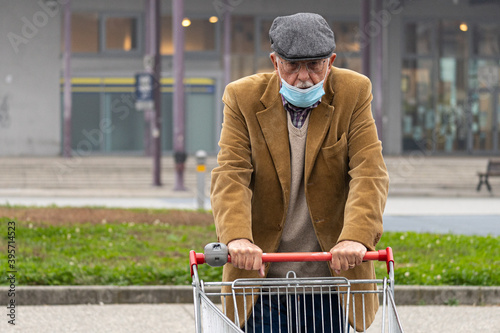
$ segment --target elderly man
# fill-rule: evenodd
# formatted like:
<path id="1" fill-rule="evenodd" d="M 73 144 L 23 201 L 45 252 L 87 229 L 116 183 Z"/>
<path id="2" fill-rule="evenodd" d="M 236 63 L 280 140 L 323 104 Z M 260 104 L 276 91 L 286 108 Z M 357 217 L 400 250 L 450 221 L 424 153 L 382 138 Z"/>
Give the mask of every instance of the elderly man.
<path id="1" fill-rule="evenodd" d="M 388 177 L 371 111 L 371 84 L 368 78 L 352 71 L 332 66 L 336 57 L 334 35 L 326 21 L 320 15 L 307 13 L 275 18 L 269 33 L 273 53 L 269 55 L 276 72 L 249 76 L 229 84 L 224 93 L 224 121 L 219 145 L 218 166 L 212 173 L 211 199 L 219 242 L 227 244 L 233 263 L 224 267 L 223 281 L 231 281 L 238 278 L 273 277 L 283 278 L 288 270 L 296 271 L 298 277 L 344 276 L 350 279 L 371 279 L 375 277 L 372 263 L 361 261 L 367 250 L 374 250 L 382 234 L 382 216 L 388 189 Z M 331 251 L 332 262 L 300 263 L 276 263 L 263 265 L 261 257 L 263 252 L 305 252 L 310 251 Z M 365 298 L 366 323 L 371 323 L 378 307 L 376 296 Z M 260 317 L 260 307 L 265 306 L 264 313 L 284 311 L 267 302 L 256 302 L 254 312 Z M 246 326 L 261 332 L 260 325 L 277 327 L 280 323 L 266 323 L 264 318 L 259 318 L 255 327 L 250 323 Z M 240 325 L 244 326 L 252 308 L 245 315 L 240 305 L 239 310 Z M 371 285 L 360 285 L 364 290 L 375 288 Z M 229 307 L 228 314 L 231 318 L 233 309 Z M 325 324 L 341 326 L 338 322 Z"/>

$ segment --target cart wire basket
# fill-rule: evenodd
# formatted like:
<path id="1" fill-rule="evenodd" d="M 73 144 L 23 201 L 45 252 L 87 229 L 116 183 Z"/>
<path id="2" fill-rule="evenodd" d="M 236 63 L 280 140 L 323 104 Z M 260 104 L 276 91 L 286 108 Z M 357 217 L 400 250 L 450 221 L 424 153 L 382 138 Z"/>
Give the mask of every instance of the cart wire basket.
<path id="1" fill-rule="evenodd" d="M 367 252 L 363 260 L 386 261 L 388 276 L 381 279 L 351 280 L 343 277 L 300 278 L 290 271 L 284 279 L 261 278 L 253 279 L 238 279 L 232 282 L 205 282 L 198 277 L 198 265 L 207 263 L 211 266 L 221 266 L 230 261 L 226 245 L 219 243 L 210 243 L 205 248 L 204 254 L 190 251 L 190 267 L 192 279 L 196 333 L 269 332 L 343 332 L 378 332 L 387 333 L 403 332 L 394 299 L 394 256 L 390 247 L 384 250 Z M 263 253 L 262 262 L 331 261 L 331 252 L 317 252 L 307 253 L 299 252 L 297 253 Z M 368 328 L 365 310 L 365 298 L 369 294 L 377 294 L 381 306 L 382 316 L 375 324 Z M 238 306 L 243 306 L 243 313 L 250 312 L 256 302 L 261 304 L 259 317 L 254 310 L 241 329 Z M 260 327 L 255 321 L 263 320 L 278 321 L 278 326 L 268 327 L 266 331 L 260 328 L 254 332 L 253 327 Z M 352 287 L 357 284 L 376 284 L 377 288 L 370 290 L 361 290 Z M 261 303 L 273 304 L 281 310 L 274 313 L 268 309 L 266 314 Z M 234 316 L 228 317 L 228 305 L 234 303 Z M 220 292 L 223 286 L 230 287 L 231 292 Z M 319 315 L 307 317 L 304 313 L 311 312 Z M 320 322 L 307 322 L 308 318 L 313 321 L 321 318 Z M 237 296 L 241 301 L 238 305 Z"/>

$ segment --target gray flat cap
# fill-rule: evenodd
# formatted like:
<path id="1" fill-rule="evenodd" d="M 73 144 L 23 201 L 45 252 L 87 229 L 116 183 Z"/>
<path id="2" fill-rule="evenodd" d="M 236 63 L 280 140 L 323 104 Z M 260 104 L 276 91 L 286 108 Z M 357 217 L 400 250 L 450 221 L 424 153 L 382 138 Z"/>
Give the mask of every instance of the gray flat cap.
<path id="1" fill-rule="evenodd" d="M 318 14 L 310 13 L 299 13 L 289 16 L 283 16 L 275 18 L 270 29 L 269 34 L 272 49 L 282 58 L 288 61 L 292 61 L 313 60 L 327 58 L 331 56 L 335 49 L 335 41 L 333 32 L 324 18 Z"/>

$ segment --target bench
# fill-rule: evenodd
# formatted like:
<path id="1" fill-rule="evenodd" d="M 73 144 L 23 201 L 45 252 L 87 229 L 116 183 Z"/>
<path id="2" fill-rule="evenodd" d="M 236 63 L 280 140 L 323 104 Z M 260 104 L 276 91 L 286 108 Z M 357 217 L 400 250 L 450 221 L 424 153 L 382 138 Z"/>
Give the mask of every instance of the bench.
<path id="1" fill-rule="evenodd" d="M 488 191 L 491 193 L 491 186 L 488 180 L 489 177 L 500 177 L 500 159 L 490 159 L 488 162 L 486 172 L 478 172 L 479 180 L 478 186 L 477 187 L 477 191 L 480 191 L 481 187 L 483 183 L 487 186 Z"/>

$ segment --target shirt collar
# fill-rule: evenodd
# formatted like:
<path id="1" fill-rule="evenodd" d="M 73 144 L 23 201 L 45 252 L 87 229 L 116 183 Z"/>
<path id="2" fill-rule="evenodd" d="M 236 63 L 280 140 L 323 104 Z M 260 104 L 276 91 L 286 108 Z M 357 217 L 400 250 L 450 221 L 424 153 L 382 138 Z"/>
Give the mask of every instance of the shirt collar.
<path id="1" fill-rule="evenodd" d="M 282 102 L 285 109 L 289 111 L 298 112 L 309 111 L 315 108 L 320 104 L 321 100 L 318 100 L 317 102 L 310 106 L 305 108 L 299 107 L 296 106 L 290 103 L 281 95 Z"/>

